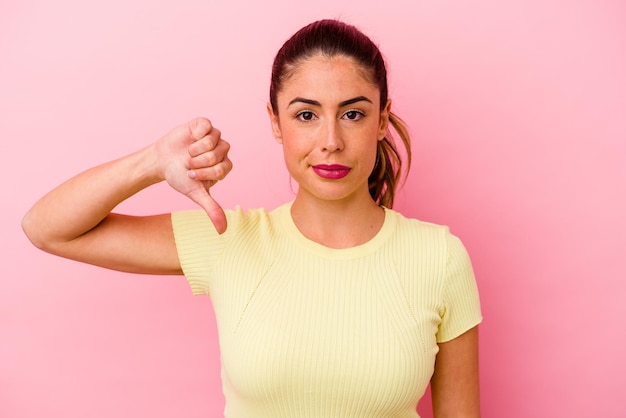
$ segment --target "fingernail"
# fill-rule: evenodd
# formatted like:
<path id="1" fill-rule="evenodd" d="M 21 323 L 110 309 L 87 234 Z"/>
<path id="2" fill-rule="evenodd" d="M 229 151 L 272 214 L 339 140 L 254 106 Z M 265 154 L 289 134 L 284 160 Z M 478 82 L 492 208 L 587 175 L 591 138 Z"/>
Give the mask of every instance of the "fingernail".
<path id="1" fill-rule="evenodd" d="M 196 172 L 192 170 L 188 171 L 188 176 L 193 179 L 197 178 L 196 177 Z"/>

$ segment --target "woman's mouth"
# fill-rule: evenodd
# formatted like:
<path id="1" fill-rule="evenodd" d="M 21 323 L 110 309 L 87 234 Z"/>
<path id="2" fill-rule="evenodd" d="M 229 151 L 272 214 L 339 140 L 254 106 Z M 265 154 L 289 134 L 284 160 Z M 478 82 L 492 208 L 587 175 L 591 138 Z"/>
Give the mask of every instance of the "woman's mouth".
<path id="1" fill-rule="evenodd" d="M 324 164 L 313 165 L 312 167 L 315 173 L 319 176 L 326 179 L 340 179 L 348 175 L 351 169 L 349 167 L 337 164 L 332 164 L 328 165 Z"/>

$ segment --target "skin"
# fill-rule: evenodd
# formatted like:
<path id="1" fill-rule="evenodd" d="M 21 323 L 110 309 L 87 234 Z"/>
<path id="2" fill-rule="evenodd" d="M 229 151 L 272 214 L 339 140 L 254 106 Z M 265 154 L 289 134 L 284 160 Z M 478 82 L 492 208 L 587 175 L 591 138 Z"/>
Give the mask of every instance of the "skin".
<path id="1" fill-rule="evenodd" d="M 375 164 L 377 142 L 383 139 L 387 130 L 391 101 L 380 111 L 380 94 L 378 88 L 369 81 L 356 63 L 350 58 L 340 56 L 331 58 L 317 55 L 298 65 L 277 95 L 277 113 L 267 106 L 275 139 L 282 145 L 286 165 L 291 175 L 300 186 L 292 206 L 292 218 L 303 234 L 314 241 L 333 248 L 344 248 L 364 244 L 378 232 L 384 221 L 384 211 L 372 200 L 368 190 L 368 178 Z M 339 164 L 350 167 L 349 175 L 341 179 L 325 179 L 316 174 L 312 167 L 318 164 Z"/>
<path id="2" fill-rule="evenodd" d="M 90 169 L 65 182 L 40 199 L 26 215 L 22 223 L 25 233 L 35 246 L 53 254 L 115 270 L 151 274 L 182 274 L 173 236 L 170 214 L 150 216 L 129 216 L 110 212 L 121 202 L 143 189 L 163 180 L 205 209 L 220 234 L 227 228 L 224 212 L 210 194 L 210 187 L 228 174 L 232 167 L 228 155 L 229 145 L 207 118 L 197 118 L 173 129 L 153 144 L 132 154 Z M 268 106 L 272 132 L 282 146 L 287 169 L 300 186 L 292 207 L 292 216 L 297 227 L 309 239 L 333 248 L 346 248 L 367 242 L 378 232 L 384 221 L 384 212 L 369 195 L 367 179 L 374 165 L 377 144 L 386 134 L 391 103 L 387 102 L 381 112 L 379 90 L 368 79 L 366 74 L 351 58 L 314 56 L 298 65 L 277 96 L 277 113 Z M 478 367 L 478 331 L 474 328 L 458 337 L 439 346 L 432 383 L 433 406 L 436 418 L 479 418 Z M 351 168 L 349 174 L 342 179 L 324 179 L 311 168 L 318 164 L 340 164 Z"/>
<path id="3" fill-rule="evenodd" d="M 23 218 L 22 225 L 24 232 L 35 246 L 45 251 L 67 258 L 120 271 L 151 274 L 182 274 L 175 245 L 169 214 L 137 217 L 111 213 L 115 206 L 146 187 L 165 180 L 176 190 L 186 195 L 201 206 L 211 218 L 217 230 L 223 232 L 227 226 L 223 211 L 211 197 L 208 190 L 213 183 L 225 177 L 233 166 L 227 156 L 229 144 L 221 138 L 221 133 L 205 118 L 198 118 L 175 128 L 151 145 L 132 154 L 90 169 L 65 182 L 40 199 Z"/>
<path id="4" fill-rule="evenodd" d="M 344 248 L 362 244 L 374 236 L 384 221 L 384 214 L 369 195 L 367 180 L 375 163 L 377 141 L 381 141 L 387 132 L 391 101 L 380 111 L 380 92 L 354 60 L 342 56 L 330 58 L 318 55 L 305 61 L 298 66 L 277 96 L 278 113 L 268 105 L 273 134 L 282 147 L 286 164 L 291 175 L 300 186 L 292 207 L 292 216 L 300 231 L 311 240 L 333 248 Z M 434 418 L 480 418 L 478 370 L 478 332 L 476 327 L 450 341 L 440 344 L 432 380 Z M 328 180 L 321 178 L 312 170 L 312 166 L 321 162 L 346 165 L 352 168 L 349 175 L 340 180 Z M 363 115 L 355 118 L 354 111 Z M 369 99 L 351 102 L 356 98 Z"/>
<path id="5" fill-rule="evenodd" d="M 451 341 L 439 344 L 439 353 L 437 354 L 434 373 L 431 379 L 431 388 L 434 418 L 480 418 L 479 372 L 478 361 L 478 328 L 474 327 Z"/>

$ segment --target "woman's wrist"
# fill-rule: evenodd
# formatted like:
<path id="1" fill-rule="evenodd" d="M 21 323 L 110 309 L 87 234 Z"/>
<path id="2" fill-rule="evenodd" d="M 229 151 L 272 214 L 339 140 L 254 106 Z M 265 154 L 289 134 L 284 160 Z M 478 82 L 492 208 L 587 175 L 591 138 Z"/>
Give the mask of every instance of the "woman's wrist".
<path id="1" fill-rule="evenodd" d="M 145 188 L 165 180 L 165 168 L 160 166 L 162 162 L 159 157 L 156 144 L 152 144 L 133 153 L 127 156 L 129 172 L 132 178 L 132 182 L 138 186 L 138 190 Z"/>

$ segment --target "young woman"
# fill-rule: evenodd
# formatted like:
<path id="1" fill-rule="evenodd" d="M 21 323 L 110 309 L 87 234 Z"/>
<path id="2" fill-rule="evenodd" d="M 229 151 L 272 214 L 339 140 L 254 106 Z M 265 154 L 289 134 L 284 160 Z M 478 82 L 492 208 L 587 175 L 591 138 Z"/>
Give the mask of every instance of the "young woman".
<path id="1" fill-rule="evenodd" d="M 35 246 L 54 254 L 116 270 L 155 274 L 185 274 L 194 293 L 211 296 L 218 323 L 226 417 L 417 417 L 416 405 L 431 381 L 435 417 L 479 417 L 477 325 L 481 319 L 478 295 L 471 265 L 461 242 L 444 227 L 409 219 L 390 209 L 402 164 L 389 132 L 390 124 L 401 137 L 410 159 L 410 144 L 405 126 L 391 111 L 384 61 L 377 47 L 353 26 L 325 19 L 304 27 L 285 43 L 276 56 L 273 68 L 268 109 L 273 134 L 282 147 L 287 168 L 299 187 L 294 201 L 273 210 L 222 210 L 208 191 L 231 170 L 227 143 L 208 120 L 200 117 L 176 128 L 142 150 L 79 174 L 40 199 L 24 218 L 23 228 Z M 199 204 L 204 210 L 140 217 L 111 213 L 114 207 L 140 190 L 163 180 Z"/>

